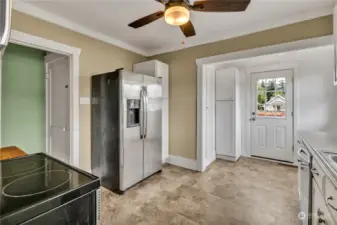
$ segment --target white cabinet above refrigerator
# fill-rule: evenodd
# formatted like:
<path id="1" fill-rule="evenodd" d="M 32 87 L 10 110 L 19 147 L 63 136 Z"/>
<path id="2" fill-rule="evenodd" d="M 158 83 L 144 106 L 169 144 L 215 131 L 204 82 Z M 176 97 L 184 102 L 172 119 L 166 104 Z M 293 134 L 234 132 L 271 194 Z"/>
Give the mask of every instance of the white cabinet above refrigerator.
<path id="1" fill-rule="evenodd" d="M 163 98 L 168 98 L 169 96 L 169 88 L 168 90 L 169 84 L 169 78 L 168 80 L 169 74 L 169 69 L 168 65 L 164 63 L 157 60 L 150 60 L 152 61 L 141 62 L 143 63 L 138 63 L 133 65 L 133 70 L 134 72 L 151 76 L 158 77 L 162 79 L 163 94 Z"/>

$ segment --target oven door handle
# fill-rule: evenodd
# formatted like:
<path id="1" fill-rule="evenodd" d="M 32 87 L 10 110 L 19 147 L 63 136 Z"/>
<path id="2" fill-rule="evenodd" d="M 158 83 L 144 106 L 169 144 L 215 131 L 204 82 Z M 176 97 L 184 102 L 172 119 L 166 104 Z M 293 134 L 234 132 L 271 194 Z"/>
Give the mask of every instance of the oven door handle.
<path id="1" fill-rule="evenodd" d="M 335 199 L 331 196 L 326 199 L 327 203 L 327 205 L 333 209 L 333 210 L 337 211 L 337 207 L 335 207 L 335 206 L 331 204 L 331 201 Z"/>

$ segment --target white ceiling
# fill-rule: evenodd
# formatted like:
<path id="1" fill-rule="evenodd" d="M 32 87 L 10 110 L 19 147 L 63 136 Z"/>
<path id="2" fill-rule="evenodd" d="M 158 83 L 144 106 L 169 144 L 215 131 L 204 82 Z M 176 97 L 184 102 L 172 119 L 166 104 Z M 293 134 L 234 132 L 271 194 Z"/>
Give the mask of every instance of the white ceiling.
<path id="1" fill-rule="evenodd" d="M 324 15 L 332 14 L 333 0 L 253 0 L 245 12 L 235 13 L 211 13 L 191 12 L 191 18 L 197 33 L 196 37 L 185 38 L 179 28 L 170 26 L 161 19 L 146 26 L 135 30 L 127 26 L 130 22 L 157 11 L 164 9 L 163 5 L 153 0 L 14 0 L 14 8 L 19 11 L 26 13 L 71 29 L 76 31 L 147 56 L 180 49 L 188 47 L 225 39 L 266 29 L 317 17 Z"/>

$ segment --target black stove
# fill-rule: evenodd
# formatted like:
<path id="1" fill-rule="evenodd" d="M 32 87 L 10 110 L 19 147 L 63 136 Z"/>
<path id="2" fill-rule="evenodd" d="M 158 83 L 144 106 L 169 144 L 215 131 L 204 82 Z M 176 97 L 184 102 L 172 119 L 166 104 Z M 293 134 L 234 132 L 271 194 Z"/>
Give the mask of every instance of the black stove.
<path id="1" fill-rule="evenodd" d="M 40 153 L 24 157 L 8 160 L 0 161 L 0 173 L 1 177 L 0 184 L 0 225 L 15 224 L 62 224 L 60 225 L 80 224 L 87 225 L 96 224 L 98 215 L 99 188 L 100 184 L 99 178 L 64 163 L 43 153 Z"/>

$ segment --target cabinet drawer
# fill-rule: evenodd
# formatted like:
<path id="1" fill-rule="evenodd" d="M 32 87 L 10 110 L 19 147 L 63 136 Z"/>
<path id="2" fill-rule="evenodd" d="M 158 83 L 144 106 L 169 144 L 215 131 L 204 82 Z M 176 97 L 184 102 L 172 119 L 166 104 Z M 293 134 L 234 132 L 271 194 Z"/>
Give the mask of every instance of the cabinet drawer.
<path id="1" fill-rule="evenodd" d="M 317 184 L 319 189 L 322 193 L 324 193 L 323 184 L 325 174 L 323 170 L 319 164 L 316 159 L 313 159 L 311 172 L 313 176 L 313 177 Z"/>
<path id="2" fill-rule="evenodd" d="M 337 190 L 335 186 L 332 183 L 329 178 L 326 178 L 325 193 L 325 199 L 328 209 L 331 213 L 333 219 L 336 225 L 337 223 Z"/>

